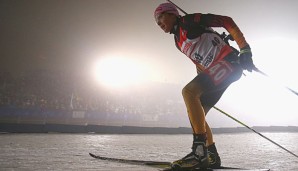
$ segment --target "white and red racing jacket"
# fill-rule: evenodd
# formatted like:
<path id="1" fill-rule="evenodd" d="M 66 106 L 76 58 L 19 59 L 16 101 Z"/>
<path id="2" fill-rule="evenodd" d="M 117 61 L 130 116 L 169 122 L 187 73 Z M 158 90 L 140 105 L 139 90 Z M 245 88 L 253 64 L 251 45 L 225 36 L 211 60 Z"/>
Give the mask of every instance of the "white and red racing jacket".
<path id="1" fill-rule="evenodd" d="M 234 22 L 230 17 L 211 14 L 206 14 L 196 13 L 194 14 L 188 14 L 182 17 L 177 17 L 177 23 L 171 32 L 174 35 L 176 47 L 189 58 L 190 58 L 197 67 L 198 71 L 201 71 L 208 67 L 215 61 L 221 60 L 226 56 L 233 51 L 231 47 L 227 44 L 223 40 L 218 33 L 214 32 L 211 27 L 222 27 L 226 29 L 232 36 L 240 48 L 242 48 L 247 45 L 248 45 L 243 35 L 237 26 Z"/>

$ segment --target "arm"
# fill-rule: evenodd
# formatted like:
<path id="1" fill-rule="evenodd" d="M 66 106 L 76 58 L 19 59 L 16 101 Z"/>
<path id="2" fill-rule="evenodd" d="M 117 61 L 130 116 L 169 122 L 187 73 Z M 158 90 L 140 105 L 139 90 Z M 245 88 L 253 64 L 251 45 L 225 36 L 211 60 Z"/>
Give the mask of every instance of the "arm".
<path id="1" fill-rule="evenodd" d="M 206 14 L 197 13 L 193 14 L 189 14 L 184 17 L 186 22 L 191 26 L 195 28 L 198 27 L 222 27 L 226 29 L 231 35 L 234 39 L 238 45 L 240 49 L 248 45 L 242 33 L 236 24 L 231 17 L 218 15 L 210 14 Z"/>
<path id="2" fill-rule="evenodd" d="M 250 71 L 250 72 L 256 68 L 253 63 L 251 50 L 249 44 L 247 43 L 243 34 L 238 27 L 231 17 L 211 14 L 204 14 L 206 15 L 201 14 L 200 17 L 200 22 L 204 25 L 208 27 L 222 27 L 226 29 L 229 32 L 236 42 L 240 49 L 240 63 L 243 69 Z"/>
<path id="3" fill-rule="evenodd" d="M 200 20 L 201 24 L 206 26 L 209 27 L 222 27 L 226 29 L 231 35 L 234 39 L 238 45 L 240 49 L 241 49 L 247 46 L 248 44 L 245 39 L 245 38 L 239 28 L 236 24 L 231 17 L 218 15 L 210 14 L 202 14 L 200 18 L 201 18 Z"/>
<path id="4" fill-rule="evenodd" d="M 184 17 L 184 22 L 189 24 L 187 25 L 195 29 L 201 27 L 205 28 L 212 27 L 222 27 L 226 29 L 231 35 L 236 42 L 239 47 L 240 51 L 240 63 L 242 66 L 242 68 L 247 70 L 251 72 L 255 67 L 252 60 L 252 55 L 249 44 L 247 43 L 243 34 L 235 23 L 232 19 L 231 17 L 218 15 L 210 14 L 206 14 L 197 13 L 193 14 L 189 14 Z"/>

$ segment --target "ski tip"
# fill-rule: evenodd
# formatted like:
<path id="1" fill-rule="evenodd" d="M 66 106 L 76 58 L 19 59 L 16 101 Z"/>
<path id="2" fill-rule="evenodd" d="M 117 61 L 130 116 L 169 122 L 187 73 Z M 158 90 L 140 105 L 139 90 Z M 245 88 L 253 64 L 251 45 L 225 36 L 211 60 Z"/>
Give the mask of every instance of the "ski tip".
<path id="1" fill-rule="evenodd" d="M 96 155 L 92 154 L 93 153 L 89 153 L 90 156 L 96 158 Z"/>
<path id="2" fill-rule="evenodd" d="M 211 168 L 199 169 L 201 168 L 192 169 L 192 171 L 272 171 L 269 169 L 252 169 L 244 168 L 228 167 L 221 167 L 219 168 Z M 168 167 L 170 168 L 165 168 L 158 171 L 175 171 L 175 169 Z M 185 171 L 190 171 L 188 170 L 182 170 Z"/>

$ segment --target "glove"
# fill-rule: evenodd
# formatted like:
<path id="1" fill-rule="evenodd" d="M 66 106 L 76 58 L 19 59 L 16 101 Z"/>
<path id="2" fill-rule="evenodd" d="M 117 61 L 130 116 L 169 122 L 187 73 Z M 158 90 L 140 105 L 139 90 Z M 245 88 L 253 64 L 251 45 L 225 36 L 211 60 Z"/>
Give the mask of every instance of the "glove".
<path id="1" fill-rule="evenodd" d="M 244 70 L 248 70 L 249 72 L 253 72 L 252 71 L 255 67 L 253 63 L 251 50 L 249 45 L 246 46 L 240 49 L 240 64 Z"/>

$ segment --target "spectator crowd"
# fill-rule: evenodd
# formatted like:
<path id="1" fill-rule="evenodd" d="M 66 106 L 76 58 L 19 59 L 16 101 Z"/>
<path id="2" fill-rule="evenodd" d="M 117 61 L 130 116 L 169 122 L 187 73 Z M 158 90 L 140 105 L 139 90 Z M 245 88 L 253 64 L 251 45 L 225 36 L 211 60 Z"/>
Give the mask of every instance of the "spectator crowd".
<path id="1" fill-rule="evenodd" d="M 17 76 L 11 74 L 7 72 L 0 72 L 0 118 L 3 113 L 1 110 L 14 109 L 18 110 L 25 109 L 30 109 L 47 110 L 59 112 L 68 111 L 84 111 L 90 114 L 86 116 L 96 119 L 103 119 L 108 120 L 111 124 L 113 121 L 132 122 L 145 122 L 147 121 L 163 123 L 170 123 L 178 125 L 182 118 L 185 118 L 186 111 L 182 99 L 180 86 L 166 83 L 149 83 L 147 85 L 131 87 L 125 90 L 108 89 L 92 82 L 83 77 L 74 76 L 69 73 L 57 72 L 42 70 L 22 74 Z"/>

